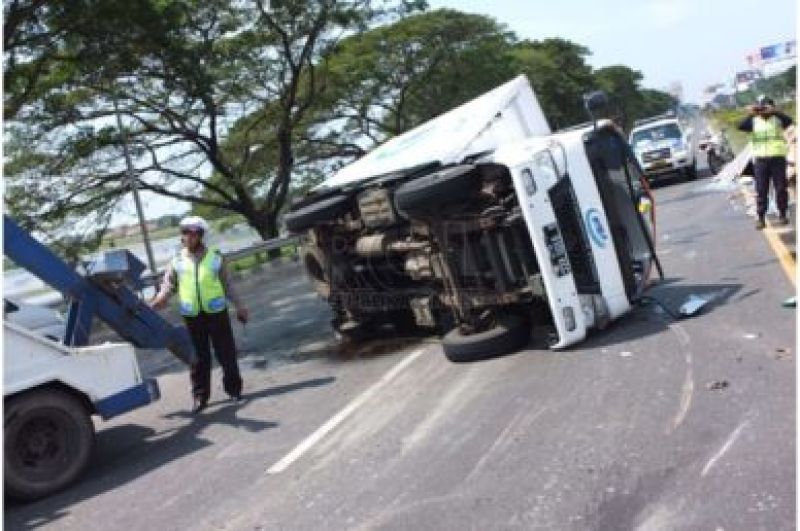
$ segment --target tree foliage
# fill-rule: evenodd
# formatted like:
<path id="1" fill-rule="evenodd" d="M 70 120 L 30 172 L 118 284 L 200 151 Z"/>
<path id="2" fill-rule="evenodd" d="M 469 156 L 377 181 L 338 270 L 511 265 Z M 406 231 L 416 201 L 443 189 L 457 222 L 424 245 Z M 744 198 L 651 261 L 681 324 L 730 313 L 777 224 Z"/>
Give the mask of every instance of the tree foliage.
<path id="1" fill-rule="evenodd" d="M 236 0 L 12 0 L 4 5 L 6 198 L 9 210 L 27 226 L 50 231 L 71 219 L 109 220 L 130 185 L 122 155 L 123 134 L 117 124 L 118 111 L 133 155 L 138 187 L 193 204 L 197 210 L 215 217 L 227 213 L 239 214 L 265 238 L 277 235 L 279 215 L 291 191 L 306 189 L 347 161 L 363 155 L 371 147 L 467 101 L 521 73 L 529 76 L 553 129 L 586 121 L 581 95 L 600 86 L 612 94 L 626 122 L 668 102 L 665 94 L 640 88 L 641 74 L 620 65 L 594 71 L 586 62 L 590 50 L 567 40 L 518 41 L 513 32 L 489 17 L 448 10 L 424 11 L 424 0 Z"/>
<path id="2" fill-rule="evenodd" d="M 7 79 L 23 79 L 21 72 L 40 61 L 69 71 L 55 83 L 33 82 L 38 91 L 24 91 L 25 82 L 17 81 L 5 101 L 10 119 L 7 133 L 14 145 L 29 145 L 29 150 L 9 149 L 7 197 L 10 209 L 17 217 L 28 212 L 41 222 L 71 214 L 86 215 L 124 193 L 128 186 L 121 157 L 121 135 L 113 120 L 117 109 L 122 114 L 136 165 L 135 175 L 140 188 L 178 199 L 241 213 L 264 238 L 277 234 L 277 215 L 286 197 L 295 161 L 294 144 L 296 131 L 322 89 L 316 70 L 344 33 L 355 33 L 419 7 L 418 2 L 366 0 L 305 2 L 300 0 L 263 1 L 193 0 L 66 0 L 56 5 L 64 12 L 83 11 L 84 17 L 59 18 L 52 4 L 30 4 L 29 25 L 16 28 L 34 27 L 51 36 L 50 44 L 25 51 L 18 46 L 8 53 Z M 269 173 L 256 175 L 250 171 L 258 157 L 272 161 Z"/>

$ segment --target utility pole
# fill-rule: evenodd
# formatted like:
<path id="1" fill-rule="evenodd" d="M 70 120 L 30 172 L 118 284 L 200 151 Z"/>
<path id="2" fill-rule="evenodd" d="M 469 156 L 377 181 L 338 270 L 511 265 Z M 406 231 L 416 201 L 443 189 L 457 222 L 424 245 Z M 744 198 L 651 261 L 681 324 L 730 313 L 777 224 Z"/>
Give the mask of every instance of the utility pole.
<path id="1" fill-rule="evenodd" d="M 118 129 L 119 129 L 123 145 L 123 151 L 126 163 L 128 184 L 132 192 L 142 234 L 150 271 L 155 274 L 157 272 L 153 253 L 151 246 L 141 203 L 138 191 L 138 182 L 134 174 L 134 171 L 128 147 L 128 140 L 126 131 L 123 127 L 117 101 L 116 95 L 114 93 L 112 97 Z"/>

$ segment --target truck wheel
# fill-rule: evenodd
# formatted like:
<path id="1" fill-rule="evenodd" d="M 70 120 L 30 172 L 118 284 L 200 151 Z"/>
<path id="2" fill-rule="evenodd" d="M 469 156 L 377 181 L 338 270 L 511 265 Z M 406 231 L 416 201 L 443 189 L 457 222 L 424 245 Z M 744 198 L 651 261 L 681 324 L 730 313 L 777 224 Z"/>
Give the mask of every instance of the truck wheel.
<path id="1" fill-rule="evenodd" d="M 418 178 L 400 186 L 395 193 L 395 206 L 399 212 L 410 218 L 420 215 L 440 214 L 443 205 L 458 203 L 463 203 L 479 191 L 481 184 L 480 178 L 472 172 L 476 167 L 472 165 L 458 165 L 441 170 L 429 175 Z"/>
<path id="2" fill-rule="evenodd" d="M 67 486 L 80 476 L 88 464 L 94 445 L 94 425 L 86 408 L 77 398 L 63 391 L 52 389 L 42 389 L 10 399 L 5 405 L 4 426 L 4 487 L 7 495 L 20 500 L 32 500 L 46 496 Z"/>
<path id="3" fill-rule="evenodd" d="M 465 335 L 458 326 L 444 336 L 442 344 L 445 355 L 451 362 L 466 362 L 479 360 L 497 356 L 511 352 L 520 348 L 526 344 L 530 337 L 530 327 L 527 320 L 522 316 L 515 314 L 499 315 L 496 326 L 483 332 Z"/>
<path id="4" fill-rule="evenodd" d="M 708 155 L 708 165 L 710 170 L 713 175 L 717 175 L 725 164 L 725 161 L 712 150 Z"/>
<path id="5" fill-rule="evenodd" d="M 296 233 L 304 231 L 319 223 L 331 221 L 346 212 L 350 201 L 350 197 L 345 195 L 335 195 L 335 196 L 316 202 L 304 206 L 295 211 L 288 213 L 285 217 L 286 226 L 289 231 Z"/>
<path id="6" fill-rule="evenodd" d="M 692 165 L 685 168 L 685 174 L 687 179 L 690 180 L 695 180 L 697 177 L 697 170 L 696 163 L 695 161 Z"/>
<path id="7" fill-rule="evenodd" d="M 319 247 L 312 245 L 302 245 L 299 254 L 308 276 L 312 283 L 315 290 L 323 299 L 328 300 L 331 294 L 331 283 L 328 262 L 324 253 Z"/>

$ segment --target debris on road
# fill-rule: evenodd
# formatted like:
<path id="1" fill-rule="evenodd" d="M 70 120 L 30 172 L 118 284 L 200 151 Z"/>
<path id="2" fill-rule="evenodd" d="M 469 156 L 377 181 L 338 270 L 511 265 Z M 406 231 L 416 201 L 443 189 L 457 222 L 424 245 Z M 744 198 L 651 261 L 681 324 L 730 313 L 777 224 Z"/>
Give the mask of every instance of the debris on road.
<path id="1" fill-rule="evenodd" d="M 633 353 L 628 351 L 624 351 L 620 353 L 620 357 L 630 357 L 634 354 Z"/>
<path id="2" fill-rule="evenodd" d="M 773 357 L 777 360 L 788 359 L 792 358 L 792 355 L 790 349 L 784 348 L 776 348 Z"/>
<path id="3" fill-rule="evenodd" d="M 713 381 L 706 384 L 706 390 L 719 390 L 727 388 L 729 386 L 729 382 L 726 380 L 721 380 L 717 381 Z"/>
<path id="4" fill-rule="evenodd" d="M 744 339 L 752 340 L 757 339 L 762 336 L 761 335 L 760 333 L 745 333 L 743 336 Z"/>

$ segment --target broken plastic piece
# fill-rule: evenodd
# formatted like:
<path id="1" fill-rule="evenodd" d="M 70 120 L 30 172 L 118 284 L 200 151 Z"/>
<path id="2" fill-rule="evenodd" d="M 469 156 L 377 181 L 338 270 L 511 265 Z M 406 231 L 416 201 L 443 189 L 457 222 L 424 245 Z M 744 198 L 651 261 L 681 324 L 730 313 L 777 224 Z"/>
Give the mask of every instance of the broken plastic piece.
<path id="1" fill-rule="evenodd" d="M 705 299 L 692 293 L 679 308 L 679 313 L 682 318 L 692 317 L 698 314 L 708 301 Z"/>

